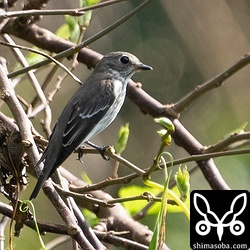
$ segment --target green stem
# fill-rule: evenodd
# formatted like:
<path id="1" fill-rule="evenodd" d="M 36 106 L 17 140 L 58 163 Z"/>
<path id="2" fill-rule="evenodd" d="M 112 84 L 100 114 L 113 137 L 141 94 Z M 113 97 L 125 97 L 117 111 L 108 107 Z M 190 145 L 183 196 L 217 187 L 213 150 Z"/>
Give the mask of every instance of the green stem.
<path id="1" fill-rule="evenodd" d="M 175 194 L 172 190 L 168 189 L 168 194 L 171 199 L 172 199 L 182 208 L 188 219 L 189 221 L 190 219 L 190 212 L 188 208 L 184 202 Z M 161 185 L 155 182 L 148 180 L 144 180 L 144 183 L 149 186 L 155 188 L 156 188 L 162 191 L 164 190 L 164 187 Z"/>

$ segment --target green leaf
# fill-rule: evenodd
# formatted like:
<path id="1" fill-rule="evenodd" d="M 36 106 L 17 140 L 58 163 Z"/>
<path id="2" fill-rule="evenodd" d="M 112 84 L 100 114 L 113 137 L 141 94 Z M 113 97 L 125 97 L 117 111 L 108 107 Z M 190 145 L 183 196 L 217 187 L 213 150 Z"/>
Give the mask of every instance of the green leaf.
<path id="1" fill-rule="evenodd" d="M 248 124 L 249 123 L 245 121 L 245 122 L 238 127 L 228 133 L 223 137 L 226 138 L 232 135 L 233 134 L 241 134 L 245 132 L 245 129 Z"/>
<path id="2" fill-rule="evenodd" d="M 80 6 L 82 7 L 94 5 L 100 2 L 100 0 L 81 0 Z"/>
<path id="3" fill-rule="evenodd" d="M 125 126 L 121 126 L 119 132 L 118 139 L 115 144 L 114 146 L 115 150 L 118 154 L 121 154 L 125 149 L 126 148 L 129 136 L 129 126 L 128 122 Z"/>
<path id="4" fill-rule="evenodd" d="M 163 129 L 156 132 L 162 137 L 162 143 L 167 146 L 170 146 L 172 139 L 171 135 L 167 132 L 169 131 L 165 129 Z"/>
<path id="5" fill-rule="evenodd" d="M 79 17 L 78 18 L 78 24 L 82 27 L 88 27 L 90 23 L 92 15 L 92 10 L 88 10 L 90 11 L 86 11 L 85 14 Z"/>
<path id="6" fill-rule="evenodd" d="M 70 39 L 71 34 L 70 30 L 69 25 L 65 23 L 66 24 L 61 25 L 57 30 L 55 33 L 58 37 L 65 39 Z"/>
<path id="7" fill-rule="evenodd" d="M 57 30 L 55 33 L 58 36 L 64 39 L 67 39 L 71 41 L 76 43 L 78 40 L 79 35 L 80 33 L 80 29 L 76 18 L 68 15 L 65 15 L 65 24 L 61 25 Z"/>
<path id="8" fill-rule="evenodd" d="M 86 11 L 84 15 L 83 15 L 78 18 L 78 22 L 81 27 L 88 27 L 92 17 L 92 10 L 88 10 L 90 11 Z M 80 5 L 82 7 L 86 7 L 94 5 L 100 2 L 100 0 L 81 0 Z"/>
<path id="9" fill-rule="evenodd" d="M 149 250 L 158 250 L 162 249 L 162 245 L 164 244 L 165 240 L 165 229 L 167 210 L 168 191 L 168 187 L 170 178 L 170 174 L 165 182 L 164 187 L 161 204 L 160 209 L 158 214 L 156 223 L 152 239 L 149 246 Z"/>
<path id="10" fill-rule="evenodd" d="M 92 184 L 92 182 L 90 178 L 89 177 L 86 172 L 83 172 L 81 175 L 83 181 L 88 184 Z"/>
<path id="11" fill-rule="evenodd" d="M 76 18 L 72 16 L 68 15 L 65 15 L 65 22 L 68 26 L 71 33 L 75 28 L 77 25 L 78 27 L 78 23 Z"/>
<path id="12" fill-rule="evenodd" d="M 143 187 L 134 185 L 130 185 L 132 186 L 124 187 L 120 188 L 119 193 L 118 191 L 118 196 L 122 198 L 134 196 L 137 196 L 147 192 L 148 193 L 152 193 L 153 195 L 157 195 L 159 192 L 159 190 L 153 188 L 147 187 Z M 138 201 L 134 201 L 124 202 L 123 205 L 127 211 L 131 214 L 134 214 L 139 212 L 142 208 L 148 204 L 148 201 L 144 200 L 139 200 L 141 201 L 136 200 Z M 150 209 L 148 212 L 148 214 L 155 214 L 155 210 L 157 209 L 153 208 L 155 209 Z"/>

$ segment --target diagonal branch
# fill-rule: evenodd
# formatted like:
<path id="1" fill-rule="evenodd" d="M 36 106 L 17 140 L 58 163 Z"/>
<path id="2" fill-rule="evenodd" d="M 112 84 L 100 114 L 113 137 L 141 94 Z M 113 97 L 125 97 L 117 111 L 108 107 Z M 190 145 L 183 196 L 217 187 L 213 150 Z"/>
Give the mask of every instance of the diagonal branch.
<path id="1" fill-rule="evenodd" d="M 54 52 L 60 53 L 53 58 L 55 59 L 59 59 L 72 56 L 73 54 L 78 53 L 85 47 L 96 41 L 113 30 L 121 25 L 128 20 L 134 16 L 150 3 L 153 0 L 145 0 L 139 5 L 130 12 L 112 24 L 86 40 L 76 45 L 72 43 L 64 43 L 68 47 L 63 49 L 57 48 L 52 44 L 53 49 L 49 48 L 43 47 L 43 40 L 47 38 L 54 38 L 56 42 L 59 38 L 52 33 L 45 29 L 39 28 L 38 33 L 34 33 L 34 29 L 38 26 L 34 26 L 34 24 L 25 26 L 20 23 L 17 19 L 10 19 L 6 25 L 3 28 L 1 32 L 6 33 L 10 33 L 18 37 L 28 41 L 36 45 L 41 48 Z M 28 71 L 45 65 L 51 62 L 48 59 L 17 71 L 9 77 L 13 77 L 27 72 Z M 30 32 L 30 28 L 33 27 L 31 34 Z M 93 65 L 94 67 L 100 59 L 100 57 L 97 62 Z M 39 44 L 35 43 L 40 40 Z M 37 38 L 41 38 L 38 41 Z M 46 45 L 50 45 L 47 42 Z M 20 28 L 22 30 L 20 33 Z M 52 42 L 52 39 L 49 41 Z M 34 38 L 34 34 L 36 35 Z"/>
<path id="2" fill-rule="evenodd" d="M 173 108 L 177 113 L 181 113 L 183 112 L 195 101 L 209 91 L 210 91 L 215 88 L 221 87 L 224 82 L 249 64 L 250 64 L 250 53 L 246 53 L 241 59 L 226 70 L 213 78 L 200 85 L 197 85 L 193 91 L 192 91 L 178 102 L 174 104 Z"/>
<path id="3" fill-rule="evenodd" d="M 53 15 L 65 15 L 80 16 L 84 14 L 86 12 L 84 11 L 92 10 L 104 7 L 112 4 L 121 2 L 125 1 L 129 1 L 127 0 L 108 0 L 104 2 L 103 2 L 93 5 L 81 8 L 73 9 L 61 9 L 49 10 L 31 9 L 19 11 L 12 11 L 0 13 L 0 17 L 5 18 L 15 17 L 30 16 L 35 16 L 44 15 L 42 16 L 48 15 L 52 16 Z"/>
<path id="4" fill-rule="evenodd" d="M 130 79 L 128 86 L 127 94 L 130 99 L 139 106 L 143 113 L 149 114 L 153 117 L 157 117 L 164 116 L 173 119 L 176 130 L 173 137 L 177 145 L 184 148 L 190 155 L 202 154 L 204 151 L 203 145 L 196 140 L 178 120 L 173 118 L 178 118 L 178 114 L 173 110 L 172 105 L 164 105 L 148 94 Z M 17 30 L 12 27 L 9 27 L 8 31 L 21 38 L 26 40 L 28 37 L 30 42 L 41 48 L 58 53 L 62 52 L 71 48 L 75 48 L 75 44 L 72 43 L 59 38 L 49 31 L 33 24 L 25 27 L 21 27 Z M 201 162 L 197 162 L 209 184 L 214 189 L 230 189 L 219 172 L 213 160 L 206 160 Z M 78 61 L 79 61 L 85 64 L 89 67 L 94 67 L 102 57 L 102 55 L 88 48 L 83 48 L 78 55 Z M 21 72 L 15 72 L 8 75 L 10 77 L 14 77 Z"/>

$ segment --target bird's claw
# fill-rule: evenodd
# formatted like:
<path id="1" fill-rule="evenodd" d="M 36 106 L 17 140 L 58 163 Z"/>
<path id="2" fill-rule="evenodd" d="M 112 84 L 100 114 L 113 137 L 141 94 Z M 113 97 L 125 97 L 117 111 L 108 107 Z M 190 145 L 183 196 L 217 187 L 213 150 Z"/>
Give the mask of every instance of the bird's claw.
<path id="1" fill-rule="evenodd" d="M 109 148 L 111 147 L 109 146 L 105 146 L 101 147 L 94 144 L 88 141 L 86 142 L 85 143 L 94 148 L 100 153 L 103 158 L 103 159 L 108 161 L 110 158 L 106 156 L 105 155 L 105 151 Z"/>
<path id="2" fill-rule="evenodd" d="M 77 160 L 81 162 L 82 163 L 84 163 L 82 159 L 83 155 L 84 155 L 84 153 L 82 149 L 85 148 L 84 146 L 82 147 L 77 148 L 76 152 L 77 150 Z"/>
<path id="3" fill-rule="evenodd" d="M 105 155 L 105 151 L 111 146 L 102 146 L 104 147 L 99 147 L 99 149 L 97 149 L 103 158 L 103 159 L 107 161 L 111 159 Z"/>

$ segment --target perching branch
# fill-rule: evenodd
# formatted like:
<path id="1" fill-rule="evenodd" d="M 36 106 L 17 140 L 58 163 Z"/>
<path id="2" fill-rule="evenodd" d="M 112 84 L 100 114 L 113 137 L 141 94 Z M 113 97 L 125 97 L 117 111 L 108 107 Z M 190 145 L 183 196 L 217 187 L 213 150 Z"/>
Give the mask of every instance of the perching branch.
<path id="1" fill-rule="evenodd" d="M 100 218 L 107 218 L 106 222 L 109 229 L 110 230 L 130 231 L 129 235 L 127 235 L 131 240 L 139 242 L 145 245 L 148 245 L 151 239 L 152 232 L 148 228 L 141 224 L 131 218 L 120 204 L 112 205 L 107 206 L 107 202 L 113 199 L 110 195 L 102 191 L 93 191 L 87 190 L 87 198 L 83 200 L 83 195 L 75 195 L 74 197 L 78 204 L 79 205 L 88 209 L 94 213 Z M 72 186 L 76 187 L 81 187 L 87 185 L 83 181 L 66 170 L 61 167 L 60 171 L 62 175 Z M 13 126 L 13 129 L 17 129 L 15 124 L 10 122 L 7 117 L 0 113 L 0 119 L 4 119 L 5 122 L 9 122 L 9 126 Z M 39 227 L 41 232 L 45 231 L 57 233 L 56 231 L 51 231 L 52 229 L 47 228 L 39 223 Z M 45 141 L 40 138 L 36 134 L 35 138 L 36 142 L 40 144 L 45 145 Z M 54 192 L 54 187 L 44 187 L 45 192 Z M 52 203 L 58 207 L 59 207 L 58 202 L 55 202 L 58 198 L 56 194 L 56 199 L 51 198 Z M 24 224 L 34 227 L 34 223 L 31 221 Z M 5 209 L 1 210 L 1 203 L 0 205 L 0 213 L 5 214 Z M 68 215 L 66 212 L 63 216 L 67 217 Z M 165 245 L 163 249 L 169 249 Z M 105 237 L 105 241 L 110 239 Z M 98 200 L 102 202 L 98 204 Z M 11 216 L 11 213 L 6 215 Z M 99 206 L 103 204 L 106 206 Z M 82 193 L 79 189 L 78 192 Z M 89 199 L 90 196 L 93 199 Z M 29 168 L 30 172 L 32 170 Z M 54 195 L 49 195 L 49 197 Z M 99 234 L 96 232 L 97 236 Z"/>

